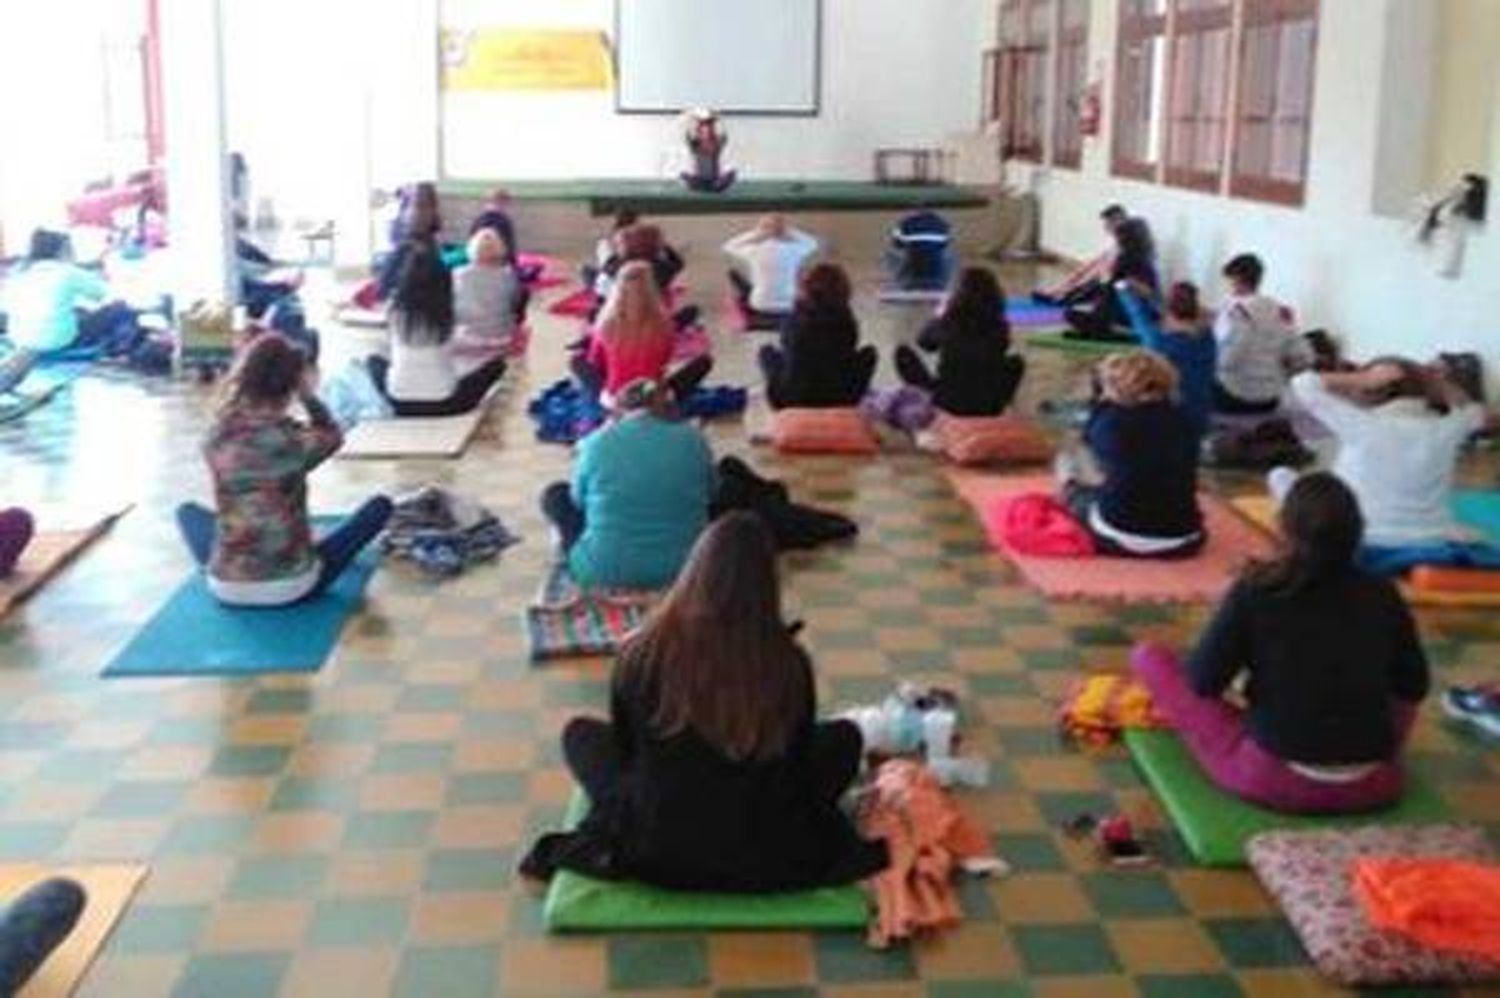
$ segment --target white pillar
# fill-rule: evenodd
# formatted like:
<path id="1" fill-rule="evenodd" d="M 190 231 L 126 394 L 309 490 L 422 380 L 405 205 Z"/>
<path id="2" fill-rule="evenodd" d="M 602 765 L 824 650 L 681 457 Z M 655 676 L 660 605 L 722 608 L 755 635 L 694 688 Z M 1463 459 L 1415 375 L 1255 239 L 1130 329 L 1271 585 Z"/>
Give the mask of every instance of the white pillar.
<path id="1" fill-rule="evenodd" d="M 229 188 L 228 152 L 226 135 L 221 0 L 160 0 L 169 251 L 172 289 L 181 308 L 200 298 L 234 304 L 238 297 Z"/>

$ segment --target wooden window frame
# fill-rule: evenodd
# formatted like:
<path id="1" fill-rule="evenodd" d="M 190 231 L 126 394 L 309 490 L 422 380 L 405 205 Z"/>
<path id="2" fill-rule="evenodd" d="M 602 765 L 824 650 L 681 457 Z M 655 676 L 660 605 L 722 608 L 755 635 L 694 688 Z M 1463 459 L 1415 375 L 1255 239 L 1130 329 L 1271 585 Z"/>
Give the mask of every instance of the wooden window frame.
<path id="1" fill-rule="evenodd" d="M 1230 119 L 1231 141 L 1227 157 L 1228 191 L 1231 196 L 1296 207 L 1305 203 L 1314 109 L 1316 104 L 1316 71 L 1320 34 L 1320 0 L 1238 0 L 1243 9 L 1236 44 L 1236 89 L 1232 115 Z M 1293 181 L 1241 173 L 1238 164 L 1238 132 L 1245 119 L 1245 90 L 1243 78 L 1250 27 L 1299 21 L 1311 21 L 1313 35 L 1312 62 L 1309 68 L 1308 118 L 1301 124 L 1304 130 L 1299 180 Z"/>
<path id="2" fill-rule="evenodd" d="M 1088 66 L 1090 23 L 1092 2 L 1085 0 L 1082 24 L 1069 24 L 1066 12 L 1067 0 L 1057 0 L 1054 33 L 1052 132 L 1051 162 L 1053 166 L 1075 170 L 1082 168 L 1084 138 L 1079 129 L 1081 106 L 1089 87 Z M 1064 81 L 1072 60 L 1081 55 L 1082 64 L 1076 90 L 1065 91 Z M 1069 102 L 1077 103 L 1078 107 L 1070 117 L 1066 112 Z"/>
<path id="3" fill-rule="evenodd" d="M 1111 170 L 1114 175 L 1146 181 L 1157 181 L 1161 163 L 1132 158 L 1124 148 L 1124 115 L 1128 93 L 1124 78 L 1127 51 L 1131 46 L 1157 38 L 1169 43 L 1173 3 L 1167 3 L 1162 14 L 1142 15 L 1127 13 L 1126 8 L 1134 0 L 1116 0 L 1119 12 L 1115 56 Z M 1162 114 L 1164 94 L 1158 89 L 1151 94 L 1151 102 L 1156 113 Z M 1164 44 L 1162 50 L 1170 60 L 1170 44 Z"/>
<path id="4" fill-rule="evenodd" d="M 1053 34 L 1050 24 L 1043 44 L 1037 44 L 1032 38 L 1032 10 L 1034 4 L 1052 4 L 1055 0 L 1000 0 L 997 47 L 993 52 L 993 119 L 1002 124 L 1001 154 L 1003 159 L 1041 165 L 1046 157 L 1049 122 L 1046 102 L 1050 87 L 1050 53 Z M 1039 87 L 1043 107 L 1037 115 L 1014 113 L 1034 100 L 1033 86 Z M 1019 23 L 1014 42 L 1006 29 L 1008 20 L 1013 17 Z M 1042 71 L 1039 85 L 1031 82 L 1038 69 Z"/>
<path id="5" fill-rule="evenodd" d="M 1172 29 L 1165 48 L 1167 61 L 1165 80 L 1163 134 L 1162 179 L 1165 184 L 1212 193 L 1221 190 L 1228 165 L 1231 113 L 1234 97 L 1233 92 L 1237 66 L 1235 36 L 1237 20 L 1234 0 L 1213 9 L 1184 9 L 1181 0 L 1171 0 L 1173 8 Z M 1208 170 L 1174 165 L 1174 147 L 1178 137 L 1178 123 L 1183 120 L 1177 101 L 1180 90 L 1178 77 L 1181 46 L 1185 38 L 1217 31 L 1230 32 L 1225 61 L 1220 70 L 1223 74 L 1221 116 L 1222 128 L 1216 169 Z M 1202 76 L 1194 84 L 1201 88 Z"/>

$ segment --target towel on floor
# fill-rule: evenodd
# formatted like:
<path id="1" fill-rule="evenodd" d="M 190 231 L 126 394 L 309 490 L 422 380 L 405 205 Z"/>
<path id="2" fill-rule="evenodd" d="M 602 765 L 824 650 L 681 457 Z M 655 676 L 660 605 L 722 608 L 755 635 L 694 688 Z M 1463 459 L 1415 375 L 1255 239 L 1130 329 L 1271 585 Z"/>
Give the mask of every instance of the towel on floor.
<path id="1" fill-rule="evenodd" d="M 613 655 L 625 637 L 639 626 L 660 596 L 657 592 L 628 590 L 586 591 L 580 588 L 563 563 L 559 563 L 550 570 L 532 604 L 525 610 L 525 624 L 533 663 L 563 658 Z"/>
<path id="2" fill-rule="evenodd" d="M 519 542 L 520 538 L 512 533 L 484 506 L 456 495 L 437 485 L 428 485 L 397 499 L 383 538 L 383 547 L 386 552 L 413 563 L 429 575 L 437 577 L 456 576 L 472 565 L 495 559 L 507 548 Z"/>
<path id="3" fill-rule="evenodd" d="M 1356 859 L 1351 869 L 1353 891 L 1371 925 L 1396 932 L 1435 949 L 1500 960 L 1500 865 L 1453 859 L 1392 857 Z"/>

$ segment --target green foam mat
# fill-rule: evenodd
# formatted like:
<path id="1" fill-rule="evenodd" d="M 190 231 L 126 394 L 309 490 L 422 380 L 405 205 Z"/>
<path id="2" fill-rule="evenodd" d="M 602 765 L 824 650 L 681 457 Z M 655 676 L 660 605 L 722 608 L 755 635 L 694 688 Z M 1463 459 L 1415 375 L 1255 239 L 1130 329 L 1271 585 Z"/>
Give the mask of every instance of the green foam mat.
<path id="1" fill-rule="evenodd" d="M 552 932 L 586 932 L 646 930 L 757 930 L 862 929 L 868 922 L 869 906 L 865 892 L 858 884 L 778 894 L 758 895 L 682 892 L 651 887 L 637 882 L 604 881 L 561 869 L 553 876 L 544 905 L 544 923 Z M 588 800 L 580 790 L 571 798 L 564 825 L 574 829 L 587 813 Z"/>
<path id="2" fill-rule="evenodd" d="M 1342 816 L 1305 816 L 1281 814 L 1254 805 L 1233 796 L 1212 784 L 1178 735 L 1168 730 L 1126 729 L 1124 740 L 1135 762 L 1149 782 L 1195 859 L 1202 865 L 1216 867 L 1246 867 L 1245 846 L 1251 837 L 1266 831 L 1325 829 L 1378 824 L 1383 825 L 1422 824 L 1451 820 L 1448 806 L 1433 788 L 1408 771 L 1406 793 L 1396 806 L 1379 811 Z"/>
<path id="3" fill-rule="evenodd" d="M 1139 344 L 1127 342 L 1115 342 L 1070 338 L 1061 331 L 1028 332 L 1023 336 L 1017 337 L 1017 341 L 1020 346 L 1092 357 L 1103 357 L 1113 353 L 1138 348 Z"/>

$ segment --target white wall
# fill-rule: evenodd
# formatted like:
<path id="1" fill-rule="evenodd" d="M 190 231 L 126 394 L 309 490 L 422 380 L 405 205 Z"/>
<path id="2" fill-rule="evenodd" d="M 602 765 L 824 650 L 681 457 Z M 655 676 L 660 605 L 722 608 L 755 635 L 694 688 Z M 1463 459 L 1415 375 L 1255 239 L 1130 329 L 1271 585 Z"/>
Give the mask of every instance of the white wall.
<path id="1" fill-rule="evenodd" d="M 872 175 L 873 151 L 882 146 L 938 146 L 948 133 L 974 129 L 979 114 L 980 58 L 992 0 L 824 0 L 821 113 L 815 118 L 733 118 L 726 123 L 732 139 L 726 155 L 728 164 L 751 176 L 868 179 Z M 648 177 L 669 175 L 680 168 L 681 140 L 671 116 L 624 116 L 615 114 L 612 92 L 574 94 L 452 94 L 445 97 L 443 168 L 449 177 L 502 178 L 601 176 Z M 556 0 L 523 5 L 512 0 L 444 0 L 443 20 L 452 25 L 571 27 L 610 31 L 615 0 Z"/>
<path id="2" fill-rule="evenodd" d="M 1011 170 L 1012 179 L 1023 184 L 1034 181 L 1043 203 L 1042 239 L 1047 248 L 1076 258 L 1093 254 L 1102 241 L 1096 212 L 1106 203 L 1118 201 L 1152 221 L 1170 277 L 1198 281 L 1214 299 L 1219 291 L 1218 266 L 1232 252 L 1255 251 L 1267 258 L 1269 290 L 1296 305 L 1305 324 L 1325 326 L 1343 338 L 1357 357 L 1396 351 L 1425 357 L 1440 349 L 1479 351 L 1493 378 L 1500 374 L 1500 224 L 1493 222 L 1471 243 L 1465 273 L 1456 281 L 1437 277 L 1435 255 L 1412 244 L 1410 222 L 1377 216 L 1373 210 L 1382 108 L 1376 96 L 1389 59 L 1410 58 L 1407 39 L 1388 34 L 1385 13 L 1393 0 L 1323 0 L 1306 206 L 1292 209 L 1113 178 L 1108 174 L 1109 133 L 1088 142 L 1082 172 Z M 1090 62 L 1104 62 L 1107 95 L 1111 94 L 1115 3 L 1095 0 Z M 1500 128 L 1491 128 L 1489 164 L 1493 176 L 1500 164 Z M 1500 93 L 1470 95 L 1500 116 Z"/>

